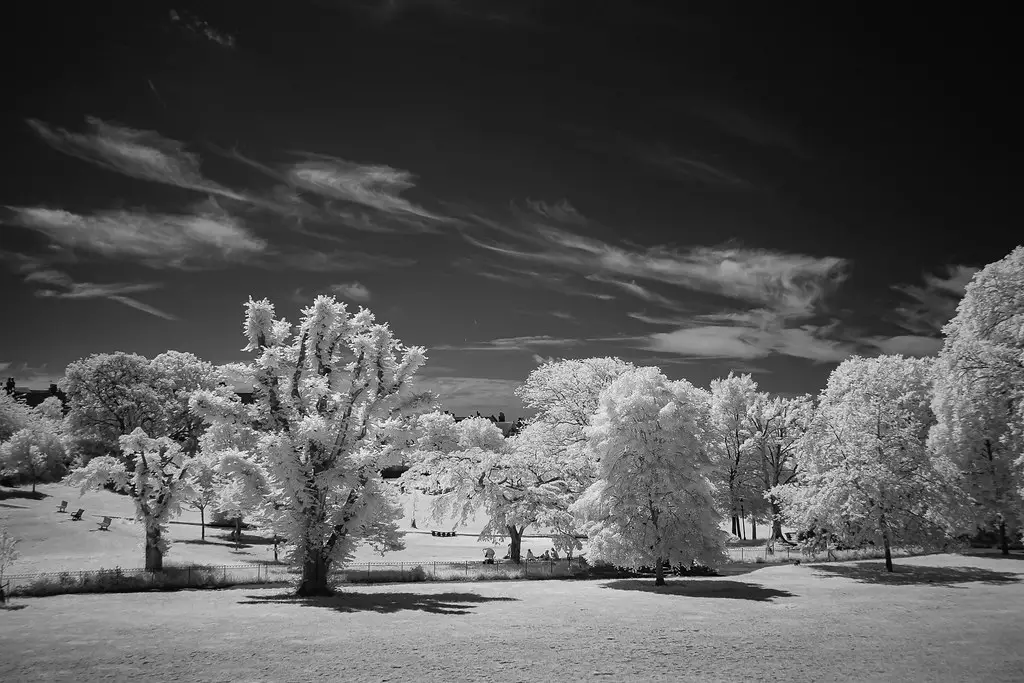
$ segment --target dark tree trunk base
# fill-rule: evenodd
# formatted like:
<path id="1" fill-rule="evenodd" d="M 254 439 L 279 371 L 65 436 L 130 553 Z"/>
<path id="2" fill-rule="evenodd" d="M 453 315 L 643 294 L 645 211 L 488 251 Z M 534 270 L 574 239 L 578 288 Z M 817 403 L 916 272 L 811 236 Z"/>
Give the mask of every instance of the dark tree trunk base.
<path id="1" fill-rule="evenodd" d="M 329 575 L 330 563 L 322 557 L 315 557 L 304 561 L 302 578 L 295 594 L 301 597 L 325 596 L 334 595 L 329 583 Z"/>

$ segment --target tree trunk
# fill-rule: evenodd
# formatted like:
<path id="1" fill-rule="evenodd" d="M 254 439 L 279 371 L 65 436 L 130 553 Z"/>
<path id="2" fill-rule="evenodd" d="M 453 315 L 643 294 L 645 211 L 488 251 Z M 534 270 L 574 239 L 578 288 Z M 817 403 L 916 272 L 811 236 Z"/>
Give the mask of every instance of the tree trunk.
<path id="1" fill-rule="evenodd" d="M 238 550 L 241 542 L 241 531 L 242 519 L 240 516 L 235 519 L 235 549 Z"/>
<path id="2" fill-rule="evenodd" d="M 145 570 L 151 572 L 158 572 L 162 571 L 162 564 L 163 556 L 159 546 L 161 538 L 161 533 L 159 527 L 155 527 L 146 529 L 145 544 Z"/>
<path id="3" fill-rule="evenodd" d="M 332 594 L 328 581 L 329 577 L 330 561 L 319 550 L 307 551 L 306 558 L 303 563 L 302 570 L 302 577 L 297 592 L 298 596 L 324 596 Z"/>
<path id="4" fill-rule="evenodd" d="M 200 508 L 201 518 L 201 540 L 205 540 L 205 508 Z"/>
<path id="5" fill-rule="evenodd" d="M 893 567 L 889 535 L 887 531 L 883 531 L 883 538 L 885 557 L 885 564 L 887 572 L 894 572 Z"/>
<path id="6" fill-rule="evenodd" d="M 1009 556 L 1009 544 L 1008 537 L 1006 531 L 1006 525 L 1005 521 L 1000 523 L 1001 550 L 1001 554 L 1005 556 Z"/>
<path id="7" fill-rule="evenodd" d="M 666 585 L 664 575 L 664 571 L 663 560 L 660 556 L 656 559 L 655 580 L 655 586 L 661 586 Z"/>
<path id="8" fill-rule="evenodd" d="M 751 540 L 757 540 L 756 529 L 756 521 L 752 516 L 751 521 Z"/>
<path id="9" fill-rule="evenodd" d="M 32 493 L 35 494 L 36 492 L 36 482 L 35 478 L 33 478 L 32 483 Z"/>
<path id="10" fill-rule="evenodd" d="M 519 564 L 521 560 L 521 550 L 522 534 L 526 527 L 519 527 L 512 525 L 507 525 L 506 529 L 509 535 L 511 543 L 511 549 L 510 558 L 512 562 Z"/>
<path id="11" fill-rule="evenodd" d="M 770 536 L 770 540 L 780 539 L 785 540 L 782 530 L 781 519 L 781 507 L 779 502 L 774 496 L 770 500 L 772 515 L 772 527 Z"/>

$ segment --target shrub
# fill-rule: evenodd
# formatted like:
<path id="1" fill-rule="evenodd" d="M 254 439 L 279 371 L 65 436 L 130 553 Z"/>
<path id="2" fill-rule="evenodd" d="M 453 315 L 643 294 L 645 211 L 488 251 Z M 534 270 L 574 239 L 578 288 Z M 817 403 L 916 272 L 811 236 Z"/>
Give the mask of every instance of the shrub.
<path id="1" fill-rule="evenodd" d="M 251 575 L 241 576 L 221 568 L 206 566 L 179 567 L 171 566 L 158 573 L 135 570 L 126 571 L 118 567 L 74 574 L 67 572 L 61 572 L 55 575 L 40 575 L 31 581 L 12 588 L 11 595 L 37 597 L 62 594 L 87 593 L 137 592 L 151 590 L 178 590 L 184 588 L 220 588 L 243 584 L 279 583 L 283 579 L 281 575 L 260 572 L 258 578 Z"/>

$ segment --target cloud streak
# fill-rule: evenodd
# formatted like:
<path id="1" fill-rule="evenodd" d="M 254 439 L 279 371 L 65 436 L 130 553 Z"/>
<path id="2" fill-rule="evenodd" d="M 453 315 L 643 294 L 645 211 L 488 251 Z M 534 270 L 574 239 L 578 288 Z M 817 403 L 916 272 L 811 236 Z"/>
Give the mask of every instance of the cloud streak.
<path id="1" fill-rule="evenodd" d="M 199 156 L 188 151 L 183 143 L 165 137 L 154 131 L 139 130 L 105 122 L 95 117 L 87 117 L 86 122 L 91 131 L 84 133 L 75 133 L 62 128 L 53 127 L 32 118 L 26 122 L 47 144 L 61 152 L 130 177 L 220 196 L 244 202 L 253 201 L 250 197 L 231 190 L 202 176 Z"/>
<path id="2" fill-rule="evenodd" d="M 522 336 L 506 338 L 500 338 L 482 342 L 477 342 L 464 345 L 444 345 L 436 346 L 431 350 L 452 351 L 500 351 L 504 352 L 517 351 L 531 351 L 537 347 L 568 346 L 579 344 L 581 340 L 573 339 L 557 338 L 545 335 L 537 336 Z"/>
<path id="3" fill-rule="evenodd" d="M 177 317 L 126 295 L 149 291 L 159 288 L 159 283 L 103 283 L 76 282 L 65 272 L 50 269 L 28 271 L 24 276 L 25 282 L 42 287 L 34 291 L 36 297 L 47 298 L 79 300 L 90 299 L 105 299 L 117 302 L 148 314 L 168 320 L 177 320 Z M 27 264 L 22 267 L 23 272 L 32 266 Z"/>
<path id="4" fill-rule="evenodd" d="M 8 207 L 14 224 L 44 235 L 60 246 L 113 258 L 117 257 L 137 259 L 154 268 L 185 268 L 195 264 L 212 261 L 241 261 L 266 251 L 268 247 L 267 241 L 251 233 L 236 219 L 220 209 L 212 201 L 198 206 L 194 212 L 186 214 L 159 214 L 138 210 L 103 211 L 88 215 L 41 207 Z"/>

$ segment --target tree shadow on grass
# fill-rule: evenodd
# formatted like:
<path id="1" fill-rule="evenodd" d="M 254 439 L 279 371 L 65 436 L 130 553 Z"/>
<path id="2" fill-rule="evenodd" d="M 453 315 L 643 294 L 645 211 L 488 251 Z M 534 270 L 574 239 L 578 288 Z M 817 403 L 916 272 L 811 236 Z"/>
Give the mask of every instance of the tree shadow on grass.
<path id="1" fill-rule="evenodd" d="M 12 499 L 13 498 L 21 499 L 42 500 L 51 496 L 40 491 L 34 492 L 17 489 L 10 489 L 6 490 L 0 489 L 0 500 Z"/>
<path id="2" fill-rule="evenodd" d="M 4 503 L 0 503 L 0 507 L 7 508 L 14 508 L 27 509 L 28 507 L 29 506 L 23 505 L 12 504 Z"/>
<path id="3" fill-rule="evenodd" d="M 7 604 L 3 605 L 0 605 L 0 611 L 15 611 L 24 609 L 28 606 L 22 604 L 16 605 Z"/>
<path id="4" fill-rule="evenodd" d="M 1021 578 L 1018 574 L 994 571 L 970 566 L 952 567 L 935 567 L 894 563 L 894 572 L 886 571 L 884 562 L 859 562 L 855 564 L 815 564 L 812 568 L 828 575 L 844 577 L 860 582 L 887 585 L 935 585 L 948 587 L 965 583 L 981 583 L 995 585 L 1020 582 Z"/>
<path id="5" fill-rule="evenodd" d="M 610 581 L 603 587 L 618 590 L 629 590 L 687 597 L 706 598 L 724 598 L 757 601 L 768 601 L 778 597 L 795 597 L 791 592 L 738 581 L 704 580 L 668 580 L 665 586 L 655 586 L 653 580 L 631 579 Z"/>
<path id="6" fill-rule="evenodd" d="M 519 599 L 507 597 L 487 597 L 472 593 L 447 592 L 443 593 L 372 593 L 350 592 L 327 597 L 311 597 L 305 598 L 286 593 L 267 596 L 252 595 L 239 604 L 289 604 L 330 609 L 343 613 L 372 612 L 387 614 L 403 611 L 422 611 L 435 614 L 462 615 L 468 614 L 474 605 L 492 602 L 511 602 Z"/>

